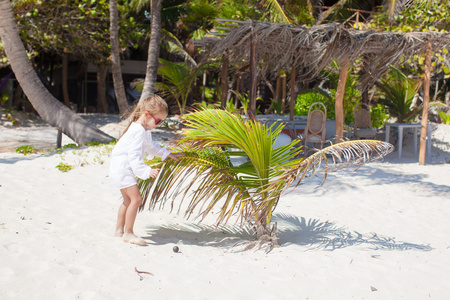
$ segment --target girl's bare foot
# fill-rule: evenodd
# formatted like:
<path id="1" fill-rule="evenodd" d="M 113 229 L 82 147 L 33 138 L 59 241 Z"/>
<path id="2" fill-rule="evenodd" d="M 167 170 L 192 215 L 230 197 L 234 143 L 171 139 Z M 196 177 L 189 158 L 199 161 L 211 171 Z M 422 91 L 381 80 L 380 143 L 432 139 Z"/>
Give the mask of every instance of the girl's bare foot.
<path id="1" fill-rule="evenodd" d="M 123 235 L 123 241 L 126 242 L 133 244 L 135 244 L 141 246 L 146 246 L 147 244 L 145 240 L 139 237 L 132 233 L 127 233 Z"/>
<path id="2" fill-rule="evenodd" d="M 115 233 L 114 234 L 115 237 L 122 237 L 124 233 L 124 230 L 122 229 L 116 229 Z"/>

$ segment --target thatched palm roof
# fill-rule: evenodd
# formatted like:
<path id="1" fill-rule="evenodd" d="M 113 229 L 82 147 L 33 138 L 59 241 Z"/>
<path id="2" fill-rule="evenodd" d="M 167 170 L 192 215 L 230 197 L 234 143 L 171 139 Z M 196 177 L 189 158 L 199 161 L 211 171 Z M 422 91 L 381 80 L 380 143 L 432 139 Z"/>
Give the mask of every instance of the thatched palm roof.
<path id="1" fill-rule="evenodd" d="M 228 53 L 229 60 L 239 65 L 249 60 L 252 34 L 256 36 L 258 42 L 257 46 L 258 66 L 263 73 L 269 70 L 289 69 L 295 66 L 297 70 L 301 70 L 298 75 L 300 80 L 308 80 L 313 78 L 334 60 L 341 62 L 348 59 L 352 62 L 358 58 L 363 58 L 364 72 L 362 82 L 368 83 L 382 76 L 390 65 L 397 65 L 403 57 L 424 53 L 425 41 L 431 41 L 434 50 L 450 45 L 450 34 L 435 32 L 421 32 L 401 33 L 381 31 L 363 31 L 344 28 L 341 24 L 334 23 L 309 27 L 251 21 L 218 20 L 227 27 L 217 27 L 209 33 L 215 37 L 206 37 L 199 44 L 209 50 L 209 57 L 221 56 L 224 52 Z M 217 29 L 227 30 L 227 33 L 218 33 Z"/>

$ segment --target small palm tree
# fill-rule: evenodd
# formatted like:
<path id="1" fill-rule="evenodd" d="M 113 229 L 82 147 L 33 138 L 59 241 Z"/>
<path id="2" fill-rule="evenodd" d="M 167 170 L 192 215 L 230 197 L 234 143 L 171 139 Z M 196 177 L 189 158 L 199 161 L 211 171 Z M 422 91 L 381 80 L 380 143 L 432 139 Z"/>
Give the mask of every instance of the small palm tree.
<path id="1" fill-rule="evenodd" d="M 419 114 L 420 110 L 416 107 L 412 107 L 413 100 L 423 82 L 419 79 L 409 78 L 398 69 L 392 66 L 391 67 L 391 71 L 381 80 L 376 84 L 383 95 L 383 97 L 380 101 L 380 103 L 388 107 L 389 114 L 392 116 L 397 118 L 397 122 L 401 123 L 405 121 L 410 121 Z"/>
<path id="2" fill-rule="evenodd" d="M 206 69 L 212 65 L 210 64 L 195 65 L 191 69 L 186 62 L 181 62 L 175 63 L 163 59 L 159 59 L 159 65 L 158 74 L 163 76 L 164 80 L 160 82 L 156 82 L 156 91 L 160 92 L 163 97 L 172 97 L 177 103 L 180 114 L 185 114 L 186 107 L 191 90 L 198 76 Z M 135 89 L 142 92 L 144 84 L 143 80 L 138 79 L 134 81 L 135 85 Z"/>
<path id="3" fill-rule="evenodd" d="M 288 188 L 298 186 L 307 175 L 311 176 L 319 171 L 326 172 L 351 165 L 359 165 L 372 159 L 382 157 L 391 152 L 393 148 L 390 144 L 379 141 L 350 141 L 334 145 L 317 152 L 308 158 L 298 158 L 301 150 L 297 145 L 297 140 L 280 147 L 275 147 L 275 141 L 281 132 L 283 125 L 273 125 L 268 127 L 256 121 L 245 120 L 240 116 L 223 110 L 207 109 L 188 114 L 183 116 L 186 127 L 175 144 L 186 155 L 177 161 L 171 160 L 161 161 L 156 159 L 149 162 L 152 166 L 161 169 L 159 177 L 155 179 L 142 180 L 138 183 L 144 200 L 141 209 L 149 202 L 150 209 L 163 205 L 170 200 L 172 209 L 176 200 L 180 200 L 180 206 L 184 199 L 190 199 L 185 212 L 187 217 L 196 212 L 201 219 L 219 208 L 217 224 L 226 223 L 233 215 L 244 224 L 250 222 L 257 227 L 257 235 L 260 240 L 275 242 L 274 227 L 270 227 L 272 214 L 282 194 Z M 241 156 L 247 158 L 247 161 L 239 165 L 232 164 L 232 156 Z"/>
<path id="4" fill-rule="evenodd" d="M 160 67 L 158 70 L 158 74 L 164 76 L 164 82 L 156 82 L 156 90 L 160 91 L 164 97 L 170 96 L 174 98 L 177 102 L 180 114 L 184 114 L 191 89 L 195 81 L 207 66 L 205 65 L 198 66 L 192 69 L 184 62 L 176 63 L 161 59 L 160 60 Z"/>

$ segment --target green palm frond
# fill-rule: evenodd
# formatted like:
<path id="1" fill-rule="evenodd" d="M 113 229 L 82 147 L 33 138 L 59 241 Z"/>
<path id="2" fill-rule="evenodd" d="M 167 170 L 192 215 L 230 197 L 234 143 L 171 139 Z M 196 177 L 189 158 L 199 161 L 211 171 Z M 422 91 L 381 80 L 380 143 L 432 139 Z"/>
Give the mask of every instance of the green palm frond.
<path id="1" fill-rule="evenodd" d="M 207 66 L 205 64 L 192 69 L 184 62 L 178 63 L 172 62 L 159 58 L 160 65 L 158 69 L 158 74 L 164 76 L 164 82 L 157 82 L 156 87 L 162 94 L 164 96 L 171 96 L 175 98 L 179 107 L 180 113 L 184 113 L 188 97 L 192 87 L 196 79 Z"/>
<path id="2" fill-rule="evenodd" d="M 294 21 L 291 17 L 290 18 L 284 9 L 277 0 L 265 0 L 264 4 L 265 8 L 273 14 L 274 18 L 282 22 L 287 24 L 291 24 L 295 22 Z"/>
<path id="3" fill-rule="evenodd" d="M 307 177 L 311 178 L 318 173 L 324 173 L 324 182 L 328 172 L 332 172 L 352 166 L 357 167 L 369 162 L 380 159 L 392 152 L 394 148 L 392 144 L 376 140 L 355 140 L 335 144 L 318 151 L 301 162 L 292 169 L 288 170 L 286 168 L 282 180 L 286 180 L 287 186 L 292 184 L 292 188 L 302 184 L 302 180 Z M 297 184 L 293 184 L 296 180 Z"/>
<path id="4" fill-rule="evenodd" d="M 183 208 L 187 217 L 198 211 L 197 215 L 203 219 L 214 210 L 218 214 L 217 224 L 225 223 L 234 215 L 242 222 L 255 221 L 265 225 L 270 223 L 272 214 L 281 196 L 288 188 L 297 186 L 307 176 L 320 172 L 324 173 L 352 165 L 360 165 L 376 158 L 382 157 L 392 151 L 392 145 L 379 141 L 352 141 L 334 145 L 318 152 L 306 159 L 298 158 L 300 150 L 297 139 L 282 147 L 275 148 L 274 144 L 282 129 L 282 125 L 268 127 L 258 122 L 243 119 L 240 115 L 235 115 L 227 111 L 212 109 L 205 109 L 183 116 L 186 127 L 182 132 L 181 137 L 173 144 L 186 155 L 177 160 L 169 160 L 165 161 L 153 160 L 149 164 L 161 170 L 157 179 L 139 180 L 138 182 L 144 201 L 141 209 L 148 203 L 149 209 L 162 208 L 169 201 L 171 210 L 175 208 L 177 202 L 179 213 L 183 202 L 188 201 Z M 233 156 L 240 156 L 248 159 L 244 164 L 232 164 Z"/>
<path id="5" fill-rule="evenodd" d="M 385 97 L 379 100 L 380 102 L 388 107 L 389 114 L 397 118 L 400 123 L 410 114 L 412 102 L 422 83 L 420 79 L 409 78 L 398 69 L 391 66 L 390 72 L 381 80 L 377 82 L 377 86 Z"/>
<path id="6" fill-rule="evenodd" d="M 196 62 L 185 49 L 181 42 L 178 39 L 175 35 L 168 31 L 164 29 L 162 29 L 162 42 L 167 44 L 166 47 L 169 52 L 179 56 L 185 60 L 189 65 L 193 67 L 197 67 L 197 63 Z"/>

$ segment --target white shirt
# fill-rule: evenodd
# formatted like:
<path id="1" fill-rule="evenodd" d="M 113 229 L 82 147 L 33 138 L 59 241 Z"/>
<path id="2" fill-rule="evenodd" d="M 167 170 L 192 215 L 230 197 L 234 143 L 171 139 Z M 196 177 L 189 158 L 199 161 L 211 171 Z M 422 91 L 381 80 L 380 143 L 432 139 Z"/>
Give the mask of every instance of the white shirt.
<path id="1" fill-rule="evenodd" d="M 112 155 L 109 175 L 110 179 L 110 183 L 113 188 L 122 189 L 137 184 L 136 176 L 144 180 L 149 178 L 151 167 L 145 164 L 143 160 L 146 153 L 152 155 L 161 157 L 164 160 L 171 152 L 160 146 L 156 142 L 152 140 L 151 132 L 145 130 L 143 126 L 137 123 L 133 122 L 123 136 L 119 140 L 112 151 Z"/>

